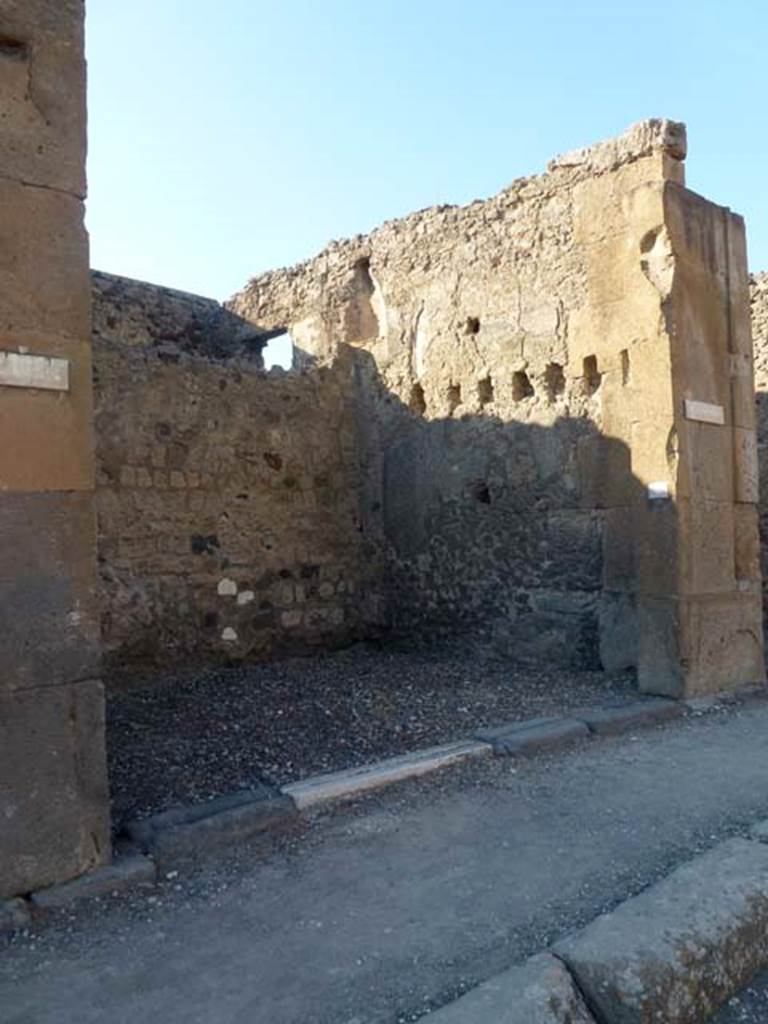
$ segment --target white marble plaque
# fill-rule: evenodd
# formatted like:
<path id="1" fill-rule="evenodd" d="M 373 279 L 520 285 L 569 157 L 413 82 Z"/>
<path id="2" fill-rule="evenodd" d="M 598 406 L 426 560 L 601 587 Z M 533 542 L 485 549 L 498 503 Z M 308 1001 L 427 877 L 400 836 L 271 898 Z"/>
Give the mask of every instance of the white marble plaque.
<path id="1" fill-rule="evenodd" d="M 684 399 L 685 415 L 687 419 L 702 422 L 720 425 L 725 424 L 724 410 L 722 406 L 710 403 L 689 399 Z"/>
<path id="2" fill-rule="evenodd" d="M 0 386 L 4 386 L 61 391 L 69 391 L 69 361 L 65 359 L 10 351 L 0 351 Z"/>

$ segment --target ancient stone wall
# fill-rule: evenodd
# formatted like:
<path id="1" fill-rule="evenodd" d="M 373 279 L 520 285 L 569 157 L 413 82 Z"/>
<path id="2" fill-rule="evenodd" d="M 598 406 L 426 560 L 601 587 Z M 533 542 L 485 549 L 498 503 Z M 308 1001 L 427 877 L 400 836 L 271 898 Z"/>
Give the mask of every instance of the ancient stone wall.
<path id="1" fill-rule="evenodd" d="M 229 307 L 261 330 L 291 329 L 301 363 L 332 366 L 339 357 L 355 362 L 364 472 L 363 523 L 367 566 L 379 568 L 368 580 L 384 619 L 394 630 L 458 631 L 513 656 L 593 664 L 614 668 L 639 663 L 641 687 L 675 695 L 762 677 L 762 633 L 755 548 L 754 437 L 743 221 L 684 188 L 685 133 L 682 124 L 647 120 L 618 139 L 552 161 L 545 175 L 518 181 L 489 201 L 427 210 L 384 225 L 369 235 L 333 244 L 312 261 L 253 279 Z"/>
<path id="2" fill-rule="evenodd" d="M 257 277 L 231 304 L 231 309 L 265 330 L 288 326 L 303 359 L 329 366 L 347 348 L 354 358 L 365 466 L 363 520 L 368 565 L 379 565 L 381 616 L 393 629 L 463 630 L 509 656 L 597 665 L 604 519 L 612 500 L 602 483 L 617 472 L 615 495 L 631 472 L 625 441 L 600 438 L 605 372 L 623 373 L 598 352 L 599 332 L 578 329 L 577 312 L 588 304 L 588 245 L 576 237 L 579 204 L 585 182 L 621 173 L 626 190 L 648 178 L 679 175 L 685 142 L 678 125 L 655 122 L 642 125 L 621 139 L 553 161 L 547 174 L 517 181 L 495 198 L 460 208 L 433 208 L 387 224 L 369 235 L 334 244 L 309 263 Z M 619 641 L 605 654 L 612 667 L 636 662 L 636 641 L 631 598 Z"/>
<path id="3" fill-rule="evenodd" d="M 113 660 L 153 660 L 212 652 L 244 656 L 309 642 L 327 643 L 379 629 L 431 638 L 457 634 L 507 657 L 614 669 L 639 665 L 641 688 L 677 695 L 758 679 L 763 671 L 757 551 L 755 437 L 744 226 L 740 218 L 684 189 L 685 128 L 668 121 L 647 121 L 612 141 L 552 161 L 545 175 L 518 181 L 489 201 L 422 211 L 357 238 L 332 244 L 313 261 L 256 278 L 223 309 L 211 301 L 101 275 L 94 276 L 100 551 L 106 598 L 102 633 Z M 262 371 L 260 349 L 266 339 L 289 329 L 295 345 L 295 372 L 268 378 Z"/>
<path id="4" fill-rule="evenodd" d="M 105 658 L 110 669 L 234 658 L 344 641 L 357 635 L 360 575 L 356 438 L 340 372 L 328 370 L 309 374 L 264 373 L 260 354 L 265 338 L 212 300 L 103 274 L 93 274 L 93 340 L 96 406 L 98 545 L 103 600 L 102 631 Z"/>
<path id="5" fill-rule="evenodd" d="M 64 881 L 103 863 L 110 857 L 109 813 L 104 744 L 104 708 L 99 661 L 98 599 L 96 591 L 88 240 L 84 225 L 85 165 L 85 103 L 84 10 L 82 0 L 3 0 L 0 11 L 0 342 L 0 773 L 0 898 Z"/>
<path id="6" fill-rule="evenodd" d="M 750 283 L 757 417 L 760 502 L 760 527 L 764 616 L 768 618 L 768 537 L 768 271 L 752 277 Z"/>

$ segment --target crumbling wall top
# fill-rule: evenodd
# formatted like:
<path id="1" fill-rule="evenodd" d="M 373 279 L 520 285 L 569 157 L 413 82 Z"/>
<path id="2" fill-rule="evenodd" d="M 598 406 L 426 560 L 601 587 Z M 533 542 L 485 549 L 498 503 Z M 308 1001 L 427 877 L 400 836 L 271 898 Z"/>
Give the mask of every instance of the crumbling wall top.
<path id="1" fill-rule="evenodd" d="M 307 311 L 329 304 L 332 293 L 341 298 L 355 285 L 352 269 L 371 263 L 374 272 L 384 264 L 402 274 L 436 273 L 440 267 L 449 268 L 460 250 L 463 260 L 471 260 L 473 247 L 480 248 L 501 233 L 515 234 L 519 260 L 527 260 L 537 243 L 534 231 L 537 210 L 550 200 L 556 200 L 550 211 L 553 225 L 566 222 L 565 209 L 557 209 L 561 196 L 566 204 L 569 195 L 580 182 L 606 174 L 628 165 L 648 161 L 648 177 L 682 183 L 686 145 L 685 124 L 666 119 L 648 119 L 631 127 L 619 137 L 553 159 L 544 173 L 514 180 L 497 195 L 462 206 L 448 205 L 433 206 L 384 223 L 367 234 L 330 242 L 319 254 L 290 268 L 275 269 L 252 278 L 245 288 L 233 296 L 225 305 L 264 330 L 290 325 L 307 315 Z M 532 210 L 531 224 L 522 226 L 523 208 Z M 521 220 L 520 230 L 513 232 L 512 221 Z M 555 225 L 547 228 L 557 234 Z"/>
<path id="2" fill-rule="evenodd" d="M 659 151 L 677 161 L 684 161 L 687 154 L 687 137 L 685 124 L 667 119 L 654 119 L 639 121 L 618 137 L 555 157 L 547 165 L 548 172 L 553 173 L 558 169 L 580 167 L 590 174 L 600 174 L 612 171 L 625 164 Z"/>
<path id="3" fill-rule="evenodd" d="M 92 270 L 91 279 L 93 295 L 93 340 L 133 347 L 150 347 L 162 354 L 184 353 L 219 362 L 244 360 L 259 367 L 263 366 L 262 351 L 267 339 L 261 332 L 213 299 L 116 275 Z"/>

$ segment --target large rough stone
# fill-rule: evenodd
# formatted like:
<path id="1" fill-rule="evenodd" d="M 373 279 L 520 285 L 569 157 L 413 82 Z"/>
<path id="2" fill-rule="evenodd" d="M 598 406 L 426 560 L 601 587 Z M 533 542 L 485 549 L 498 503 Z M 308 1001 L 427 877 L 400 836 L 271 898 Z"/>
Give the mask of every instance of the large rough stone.
<path id="1" fill-rule="evenodd" d="M 556 944 L 552 950 L 565 961 L 598 1018 L 616 1024 L 700 1024 L 764 965 L 768 956 L 768 848 L 758 843 L 733 838 L 676 870 L 670 876 L 601 917 L 577 934 Z"/>
<path id="2" fill-rule="evenodd" d="M 0 803 L 4 823 L 0 833 L 0 898 L 18 895 L 72 878 L 105 864 L 111 856 L 104 737 L 104 705 L 102 684 L 93 681 L 0 694 Z"/>
<path id="3" fill-rule="evenodd" d="M 4 640 L 0 646 L 0 691 L 46 686 L 99 675 L 99 630 L 98 597 L 94 587 L 95 565 L 94 549 L 95 527 L 91 496 L 87 492 L 26 494 L 7 492 L 0 495 L 0 631 Z"/>
<path id="4" fill-rule="evenodd" d="M 454 1002 L 431 1015 L 429 1020 L 437 1024 L 594 1024 L 594 1020 L 563 964 L 550 954 L 545 953 L 533 957 L 520 966 L 511 969 L 483 983 Z"/>
<path id="5" fill-rule="evenodd" d="M 85 101 L 86 73 L 83 49 L 84 0 L 4 0 L 0 9 L 0 103 L 3 143 L 0 153 L 0 176 L 84 196 L 86 135 Z"/>
<path id="6" fill-rule="evenodd" d="M 77 341 L 33 334 L 27 339 L 29 352 L 64 360 L 68 362 L 69 391 L 0 387 L 0 435 L 8 441 L 0 449 L 0 476 L 6 491 L 26 492 L 43 491 L 92 491 L 94 484 L 94 458 L 92 440 L 93 418 L 91 379 L 91 347 L 88 340 Z"/>
<path id="7" fill-rule="evenodd" d="M 601 596 L 599 607 L 599 652 L 601 665 L 608 672 L 616 672 L 630 669 L 637 665 L 638 655 L 638 618 L 634 594 L 606 591 Z"/>
<path id="8" fill-rule="evenodd" d="M 4 211 L 0 223 L 0 278 L 2 347 L 7 349 L 25 345 L 39 352 L 41 337 L 61 337 L 83 342 L 90 337 L 90 293 L 88 285 L 88 241 L 84 225 L 84 206 L 81 199 L 49 189 L 31 187 L 0 177 L 0 207 Z"/>

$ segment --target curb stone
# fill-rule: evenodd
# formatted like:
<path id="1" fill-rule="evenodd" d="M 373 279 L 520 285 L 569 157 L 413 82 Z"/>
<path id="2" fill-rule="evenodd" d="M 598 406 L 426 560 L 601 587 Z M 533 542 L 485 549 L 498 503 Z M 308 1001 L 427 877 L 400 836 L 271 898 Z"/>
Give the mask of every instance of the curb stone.
<path id="1" fill-rule="evenodd" d="M 400 780 L 428 773 L 471 758 L 489 756 L 493 749 L 488 743 L 476 741 L 459 741 L 384 760 L 357 768 L 315 776 L 282 787 L 281 792 L 292 799 L 299 811 L 331 800 L 352 798 L 362 793 L 386 786 Z"/>
<path id="2" fill-rule="evenodd" d="M 555 944 L 551 951 L 565 962 L 596 1018 L 616 1024 L 649 1024 L 660 1020 L 668 1024 L 701 1024 L 768 963 L 768 847 L 743 839 L 731 839 L 673 871 L 667 878 L 601 916 L 578 933 Z"/>
<path id="3" fill-rule="evenodd" d="M 180 861 L 193 860 L 238 841 L 251 838 L 262 833 L 278 831 L 293 824 L 297 817 L 297 806 L 289 797 L 264 785 L 259 788 L 227 795 L 199 805 L 174 809 L 128 824 L 125 829 L 130 839 L 153 858 L 160 870 Z"/>
<path id="4" fill-rule="evenodd" d="M 478 986 L 454 1002 L 430 1015 L 429 1020 L 439 1024 L 538 1024 L 597 1024 L 588 1010 L 567 969 L 560 960 L 546 952 L 532 957 L 521 965 L 510 969 Z"/>
<path id="5" fill-rule="evenodd" d="M 642 700 L 627 702 L 618 702 L 600 707 L 574 713 L 574 717 L 584 722 L 592 733 L 598 735 L 617 735 L 639 727 L 649 726 L 681 717 L 686 714 L 686 708 L 683 703 L 675 700 L 662 698 L 649 698 Z"/>
<path id="6" fill-rule="evenodd" d="M 50 910 L 67 906 L 78 900 L 105 896 L 134 889 L 140 887 L 153 887 L 156 882 L 156 866 L 150 858 L 140 855 L 133 855 L 128 857 L 120 858 L 113 863 L 84 875 L 69 882 L 33 892 L 30 897 L 31 903 L 36 910 Z"/>
<path id="7" fill-rule="evenodd" d="M 522 755 L 545 750 L 549 751 L 557 749 L 579 740 L 589 738 L 590 732 L 585 722 L 574 718 L 540 718 L 509 725 L 485 729 L 476 733 L 476 738 L 492 745 L 494 754 L 499 755 Z"/>
<path id="8" fill-rule="evenodd" d="M 691 713 L 693 703 L 650 697 L 574 712 L 572 717 L 532 719 L 480 730 L 473 739 L 449 743 L 352 769 L 321 775 L 285 785 L 279 791 L 265 785 L 193 806 L 177 808 L 127 824 L 114 845 L 124 853 L 111 865 L 63 885 L 32 894 L 35 909 L 64 905 L 76 899 L 101 895 L 140 884 L 149 884 L 149 872 L 169 867 L 179 861 L 193 860 L 243 839 L 289 827 L 298 819 L 298 812 L 326 802 L 351 798 L 390 784 L 471 759 L 496 754 L 530 755 L 542 751 L 550 752 L 595 735 L 610 735 L 649 725 Z M 0 932 L 22 929 L 29 923 L 29 904 L 23 899 L 0 901 Z M 141 882 L 115 872 L 116 865 L 135 859 L 137 875 L 146 874 Z M 768 697 L 766 687 L 754 687 L 757 697 Z"/>
<path id="9" fill-rule="evenodd" d="M 28 902 L 18 897 L 0 901 L 0 935 L 11 933 L 28 927 L 31 921 L 31 917 Z"/>

